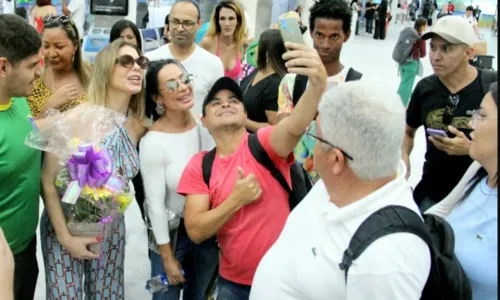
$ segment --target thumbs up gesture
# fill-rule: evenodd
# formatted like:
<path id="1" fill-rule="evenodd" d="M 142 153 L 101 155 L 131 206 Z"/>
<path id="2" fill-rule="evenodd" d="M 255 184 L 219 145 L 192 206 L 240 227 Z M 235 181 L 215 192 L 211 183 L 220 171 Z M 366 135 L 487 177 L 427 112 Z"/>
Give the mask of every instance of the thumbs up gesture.
<path id="1" fill-rule="evenodd" d="M 250 174 L 245 177 L 244 170 L 240 167 L 238 167 L 238 177 L 235 184 L 232 192 L 232 196 L 239 201 L 244 205 L 250 204 L 258 199 L 262 195 L 262 190 L 259 183 L 258 183 L 254 174 Z"/>

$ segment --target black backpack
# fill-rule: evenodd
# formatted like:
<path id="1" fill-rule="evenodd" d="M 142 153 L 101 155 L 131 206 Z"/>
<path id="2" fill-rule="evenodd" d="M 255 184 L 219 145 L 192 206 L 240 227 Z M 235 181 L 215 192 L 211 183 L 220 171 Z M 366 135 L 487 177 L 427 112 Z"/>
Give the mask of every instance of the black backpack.
<path id="1" fill-rule="evenodd" d="M 423 290 L 421 299 L 430 300 L 472 300 L 472 290 L 468 279 L 466 275 L 454 253 L 455 240 L 453 229 L 444 219 L 434 215 L 424 215 L 424 223 L 417 213 L 403 206 L 391 205 L 378 210 L 368 217 L 359 227 L 354 234 L 343 256 L 342 261 L 339 265 L 340 269 L 345 271 L 345 278 L 347 284 L 348 271 L 353 261 L 357 259 L 369 245 L 379 238 L 389 234 L 403 232 L 415 234 L 427 243 L 430 249 L 431 259 L 431 265 L 429 277 Z"/>
<path id="2" fill-rule="evenodd" d="M 281 172 L 276 167 L 262 146 L 256 134 L 250 134 L 248 138 L 248 146 L 254 158 L 270 172 L 272 176 L 276 179 L 289 195 L 289 200 L 290 210 L 296 207 L 301 200 L 305 197 L 312 187 L 312 183 L 302 167 L 296 162 L 290 166 L 290 170 L 292 189 L 290 188 Z M 202 164 L 203 178 L 206 185 L 209 186 L 212 168 L 216 153 L 216 149 L 214 148 L 203 156 Z"/>

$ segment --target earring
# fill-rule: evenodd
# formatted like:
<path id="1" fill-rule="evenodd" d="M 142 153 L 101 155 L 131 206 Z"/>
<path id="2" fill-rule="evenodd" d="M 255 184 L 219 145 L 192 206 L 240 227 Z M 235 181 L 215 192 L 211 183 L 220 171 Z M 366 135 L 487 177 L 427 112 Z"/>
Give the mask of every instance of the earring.
<path id="1" fill-rule="evenodd" d="M 155 109 L 158 115 L 163 115 L 165 108 L 164 110 L 164 105 L 161 103 L 157 102 L 156 105 Z"/>

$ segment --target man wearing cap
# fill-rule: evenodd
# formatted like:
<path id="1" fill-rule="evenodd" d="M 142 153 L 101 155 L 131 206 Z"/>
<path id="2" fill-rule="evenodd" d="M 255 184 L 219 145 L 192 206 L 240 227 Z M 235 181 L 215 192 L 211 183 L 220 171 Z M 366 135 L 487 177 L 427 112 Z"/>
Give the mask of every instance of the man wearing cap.
<path id="1" fill-rule="evenodd" d="M 456 16 L 446 16 L 438 20 L 429 32 L 422 36 L 423 40 L 430 39 L 430 59 L 434 74 L 423 79 L 418 83 L 412 95 L 407 111 L 407 120 L 406 133 L 403 146 L 403 158 L 407 165 L 407 178 L 410 173 L 410 162 L 409 158 L 414 142 L 415 134 L 418 128 L 423 125 L 426 129 L 427 147 L 422 178 L 414 192 L 414 198 L 423 211 L 441 200 L 450 193 L 462 177 L 472 161 L 468 154 L 470 143 L 470 132 L 469 123 L 473 110 L 478 109 L 490 83 L 497 80 L 497 73 L 473 67 L 468 62 L 474 55 L 474 44 L 477 39 L 473 28 L 464 18 Z"/>
<path id="2" fill-rule="evenodd" d="M 226 77 L 219 79 L 208 94 L 203 104 L 203 123 L 213 136 L 216 144 L 216 152 L 202 152 L 194 156 L 184 170 L 178 186 L 178 193 L 186 196 L 185 217 L 186 228 L 191 240 L 198 243 L 216 234 L 222 254 L 217 285 L 217 300 L 231 300 L 248 299 L 251 285 L 258 263 L 280 235 L 290 211 L 287 193 L 269 171 L 255 159 L 249 147 L 249 143 L 257 141 L 287 183 L 291 185 L 290 166 L 294 162 L 293 150 L 304 132 L 317 113 L 317 106 L 326 86 L 326 71 L 316 51 L 304 45 L 286 43 L 288 50 L 283 56 L 286 61 L 288 72 L 308 76 L 309 85 L 291 115 L 277 125 L 260 129 L 257 133 L 251 135 L 245 130 L 246 113 L 242 102 L 243 98 L 241 90 L 234 81 Z M 208 184 L 205 183 L 206 175 L 203 157 L 212 153 L 214 157 Z"/>

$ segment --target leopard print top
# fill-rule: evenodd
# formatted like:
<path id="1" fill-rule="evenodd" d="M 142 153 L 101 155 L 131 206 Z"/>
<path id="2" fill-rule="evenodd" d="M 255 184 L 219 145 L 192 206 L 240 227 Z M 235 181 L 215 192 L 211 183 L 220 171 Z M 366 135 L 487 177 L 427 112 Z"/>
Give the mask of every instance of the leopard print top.
<path id="1" fill-rule="evenodd" d="M 48 100 L 52 95 L 52 91 L 46 86 L 41 77 L 35 81 L 33 91 L 31 96 L 27 97 L 27 101 L 31 111 L 33 118 L 40 114 L 41 110 Z M 83 95 L 59 108 L 59 111 L 63 112 L 74 107 L 83 101 L 87 101 L 87 95 Z"/>

